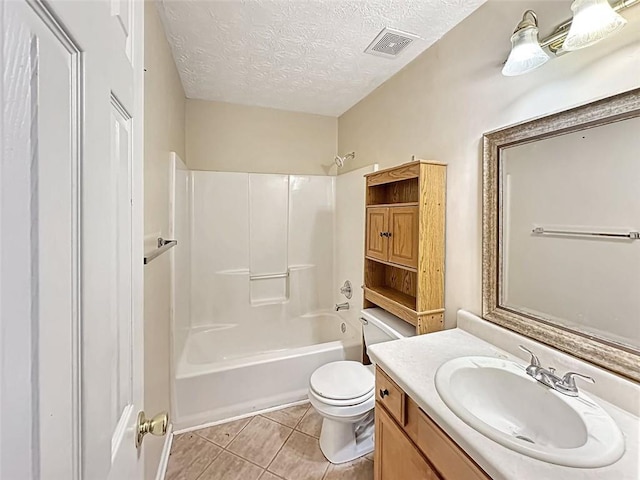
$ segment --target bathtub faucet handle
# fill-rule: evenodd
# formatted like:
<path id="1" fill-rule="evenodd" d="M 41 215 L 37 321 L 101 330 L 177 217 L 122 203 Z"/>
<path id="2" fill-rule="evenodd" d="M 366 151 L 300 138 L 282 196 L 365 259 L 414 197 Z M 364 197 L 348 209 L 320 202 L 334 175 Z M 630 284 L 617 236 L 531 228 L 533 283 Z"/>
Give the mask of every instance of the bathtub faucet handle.
<path id="1" fill-rule="evenodd" d="M 346 280 L 343 285 L 340 289 L 340 293 L 344 295 L 347 299 L 351 299 L 353 294 L 352 283 L 348 280 Z"/>

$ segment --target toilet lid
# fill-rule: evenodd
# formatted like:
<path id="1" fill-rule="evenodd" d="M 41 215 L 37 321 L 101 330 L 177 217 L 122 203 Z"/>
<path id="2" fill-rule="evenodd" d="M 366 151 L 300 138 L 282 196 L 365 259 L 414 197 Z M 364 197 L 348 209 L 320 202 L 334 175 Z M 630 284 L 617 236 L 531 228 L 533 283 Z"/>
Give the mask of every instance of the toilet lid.
<path id="1" fill-rule="evenodd" d="M 352 361 L 339 361 L 324 365 L 316 370 L 312 375 L 310 379 L 310 386 L 314 392 L 323 397 L 328 399 L 341 400 L 348 400 L 364 396 L 374 390 L 375 378 L 372 371 L 358 362 Z"/>

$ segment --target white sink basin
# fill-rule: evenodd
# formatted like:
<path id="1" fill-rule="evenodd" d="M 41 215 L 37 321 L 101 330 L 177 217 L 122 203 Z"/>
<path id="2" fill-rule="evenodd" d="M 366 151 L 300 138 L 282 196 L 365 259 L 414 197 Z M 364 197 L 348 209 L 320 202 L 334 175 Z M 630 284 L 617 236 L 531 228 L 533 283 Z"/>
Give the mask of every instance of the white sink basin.
<path id="1" fill-rule="evenodd" d="M 618 426 L 608 414 L 590 398 L 582 393 L 577 397 L 569 397 L 544 386 L 526 374 L 524 367 L 514 362 L 490 357 L 461 357 L 443 364 L 436 373 L 435 381 L 437 390 L 446 405 L 467 424 L 486 436 L 504 446 L 525 455 L 551 463 L 573 467 L 592 468 L 606 466 L 618 460 L 624 452 L 624 439 Z"/>

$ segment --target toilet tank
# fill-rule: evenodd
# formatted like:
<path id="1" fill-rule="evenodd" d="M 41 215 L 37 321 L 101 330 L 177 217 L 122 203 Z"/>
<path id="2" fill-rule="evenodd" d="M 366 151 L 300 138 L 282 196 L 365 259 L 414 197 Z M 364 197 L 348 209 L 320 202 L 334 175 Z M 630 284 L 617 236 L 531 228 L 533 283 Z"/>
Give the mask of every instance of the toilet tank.
<path id="1" fill-rule="evenodd" d="M 365 344 L 367 347 L 374 344 L 409 337 L 415 335 L 415 327 L 390 313 L 380 308 L 369 308 L 361 311 L 361 318 L 365 340 Z"/>

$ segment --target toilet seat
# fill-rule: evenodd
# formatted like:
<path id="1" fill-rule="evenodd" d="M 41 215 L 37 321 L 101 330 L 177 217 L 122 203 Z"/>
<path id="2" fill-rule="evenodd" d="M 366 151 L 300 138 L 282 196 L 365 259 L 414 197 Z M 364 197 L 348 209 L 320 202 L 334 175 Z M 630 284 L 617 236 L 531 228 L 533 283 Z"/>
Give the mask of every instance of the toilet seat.
<path id="1" fill-rule="evenodd" d="M 376 399 L 373 393 L 364 401 L 358 404 L 343 406 L 337 406 L 326 403 L 325 400 L 317 396 L 313 391 L 309 390 L 309 399 L 311 404 L 323 417 L 332 419 L 341 422 L 354 422 L 359 420 L 373 410 Z"/>
<path id="2" fill-rule="evenodd" d="M 373 389 L 368 393 L 362 396 L 353 399 L 343 400 L 337 400 L 329 399 L 320 395 L 312 389 L 309 389 L 309 396 L 322 403 L 328 406 L 339 407 L 347 407 L 360 405 L 376 395 Z"/>
<path id="3" fill-rule="evenodd" d="M 310 389 L 309 393 L 314 396 L 317 400 L 322 402 L 328 405 L 335 406 L 351 406 L 358 405 L 364 402 L 373 396 L 374 396 L 374 390 L 372 390 L 363 396 L 352 399 L 342 400 L 336 400 L 327 398 L 320 395 L 312 389 Z"/>
<path id="4" fill-rule="evenodd" d="M 322 366 L 313 373 L 309 382 L 311 393 L 324 403 L 335 406 L 350 406 L 359 404 L 364 402 L 374 394 L 375 382 L 375 377 L 372 370 L 355 361 L 337 361 Z"/>

